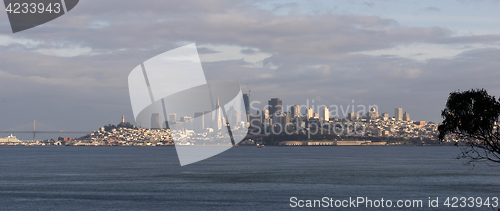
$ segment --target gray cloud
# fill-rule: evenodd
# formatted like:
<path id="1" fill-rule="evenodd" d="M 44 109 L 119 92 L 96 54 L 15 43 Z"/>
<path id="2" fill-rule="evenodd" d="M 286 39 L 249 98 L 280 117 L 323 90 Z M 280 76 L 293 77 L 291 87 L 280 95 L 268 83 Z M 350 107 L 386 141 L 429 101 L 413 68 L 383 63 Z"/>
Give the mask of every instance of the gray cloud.
<path id="1" fill-rule="evenodd" d="M 441 9 L 437 7 L 431 6 L 425 8 L 426 11 L 437 12 L 441 11 Z"/>
<path id="2" fill-rule="evenodd" d="M 363 2 L 363 4 L 369 7 L 372 7 L 376 4 L 373 2 Z"/>
<path id="3" fill-rule="evenodd" d="M 197 51 L 198 51 L 199 54 L 207 54 L 220 53 L 220 51 L 217 51 L 209 48 L 203 47 L 198 47 Z"/>
<path id="4" fill-rule="evenodd" d="M 274 11 L 285 8 L 297 8 L 298 6 L 298 4 L 293 2 L 289 2 L 291 3 L 275 4 L 274 5 L 273 11 L 274 9 Z"/>
<path id="5" fill-rule="evenodd" d="M 257 51 L 253 49 L 245 48 L 246 49 L 242 49 L 240 52 L 244 54 L 251 54 L 249 55 L 257 53 L 259 51 Z"/>

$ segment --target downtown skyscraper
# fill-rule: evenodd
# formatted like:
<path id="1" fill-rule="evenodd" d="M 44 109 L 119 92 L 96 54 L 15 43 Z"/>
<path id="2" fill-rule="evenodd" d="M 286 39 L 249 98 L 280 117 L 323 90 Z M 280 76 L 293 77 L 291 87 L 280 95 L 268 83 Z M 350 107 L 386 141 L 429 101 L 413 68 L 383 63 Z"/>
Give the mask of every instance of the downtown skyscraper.
<path id="1" fill-rule="evenodd" d="M 396 121 L 402 121 L 403 119 L 403 109 L 401 108 L 395 108 L 395 117 Z"/>
<path id="2" fill-rule="evenodd" d="M 268 101 L 268 107 L 269 113 L 271 117 L 275 117 L 277 113 L 282 113 L 282 101 L 278 98 L 272 98 L 272 99 Z"/>

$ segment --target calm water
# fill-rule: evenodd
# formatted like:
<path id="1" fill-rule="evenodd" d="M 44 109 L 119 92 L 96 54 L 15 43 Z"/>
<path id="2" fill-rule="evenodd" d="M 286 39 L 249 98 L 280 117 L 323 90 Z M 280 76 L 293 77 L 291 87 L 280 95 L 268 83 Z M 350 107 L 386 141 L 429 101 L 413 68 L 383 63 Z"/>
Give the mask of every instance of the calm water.
<path id="1" fill-rule="evenodd" d="M 342 200 L 360 196 L 375 200 L 382 198 L 392 200 L 421 199 L 425 208 L 413 208 L 409 210 L 494 210 L 490 208 L 443 208 L 443 202 L 446 197 L 460 196 L 471 197 L 500 197 L 500 169 L 479 165 L 473 167 L 461 165 L 463 161 L 454 159 L 461 149 L 454 147 L 268 147 L 261 149 L 254 147 L 235 147 L 210 159 L 183 167 L 179 166 L 175 148 L 171 147 L 0 147 L 0 210 L 265 210 L 298 209 L 290 207 L 290 197 L 320 200 L 324 196 Z M 440 197 L 439 208 L 428 208 L 428 197 Z M 329 208 L 340 210 L 399 210 L 395 208 Z"/>

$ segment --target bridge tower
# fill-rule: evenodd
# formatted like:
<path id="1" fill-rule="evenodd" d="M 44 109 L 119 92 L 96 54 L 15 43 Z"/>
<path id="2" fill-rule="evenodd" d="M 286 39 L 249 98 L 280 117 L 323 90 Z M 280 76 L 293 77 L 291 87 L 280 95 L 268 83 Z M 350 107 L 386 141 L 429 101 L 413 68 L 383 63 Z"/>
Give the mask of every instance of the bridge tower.
<path id="1" fill-rule="evenodd" d="M 34 134 L 36 134 L 35 125 L 35 118 L 33 121 L 33 141 L 37 140 L 36 139 L 36 135 Z"/>

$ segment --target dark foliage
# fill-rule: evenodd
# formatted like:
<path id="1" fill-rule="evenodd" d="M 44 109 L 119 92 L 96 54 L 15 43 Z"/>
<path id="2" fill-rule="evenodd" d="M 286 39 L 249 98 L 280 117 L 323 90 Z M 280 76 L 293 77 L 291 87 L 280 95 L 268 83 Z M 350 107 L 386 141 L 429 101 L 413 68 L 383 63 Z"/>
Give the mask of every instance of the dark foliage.
<path id="1" fill-rule="evenodd" d="M 105 131 L 110 131 L 114 129 L 123 128 L 137 129 L 136 127 L 128 122 L 124 122 L 126 123 L 120 123 L 117 125 L 116 126 L 114 125 L 109 124 L 104 126 Z"/>
<path id="2" fill-rule="evenodd" d="M 476 162 L 490 161 L 496 163 L 500 163 L 500 136 L 498 124 L 500 113 L 500 102 L 496 100 L 494 96 L 490 96 L 485 89 L 470 89 L 472 90 L 454 92 L 450 93 L 446 106 L 441 115 L 444 119 L 443 123 L 438 127 L 440 140 L 444 140 L 446 136 L 456 137 L 465 145 L 459 158 L 469 159 L 469 163 Z"/>

